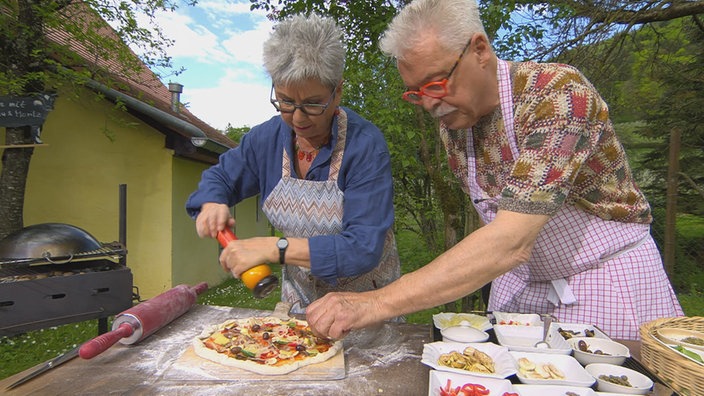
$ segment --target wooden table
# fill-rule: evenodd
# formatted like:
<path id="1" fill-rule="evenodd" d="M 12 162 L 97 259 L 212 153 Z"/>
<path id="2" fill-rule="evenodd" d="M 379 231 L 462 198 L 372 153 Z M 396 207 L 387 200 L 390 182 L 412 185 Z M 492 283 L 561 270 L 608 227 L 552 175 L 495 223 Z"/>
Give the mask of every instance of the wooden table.
<path id="1" fill-rule="evenodd" d="M 434 341 L 433 327 L 429 325 L 386 323 L 378 327 L 352 332 L 344 341 L 344 378 L 329 380 L 309 380 L 300 376 L 275 378 L 256 375 L 214 377 L 199 370 L 197 365 L 184 364 L 192 340 L 206 325 L 219 323 L 233 317 L 266 316 L 272 312 L 237 308 L 196 305 L 188 312 L 151 336 L 134 345 L 117 344 L 91 360 L 76 358 L 37 377 L 30 381 L 4 393 L 6 387 L 34 370 L 39 365 L 0 381 L 0 393 L 9 395 L 196 395 L 336 395 L 428 395 L 429 368 L 420 362 L 423 344 Z M 656 384 L 652 396 L 671 396 L 674 392 L 661 384 Z M 629 347 L 634 358 L 640 359 L 640 342 L 620 341 Z"/>
<path id="2" fill-rule="evenodd" d="M 0 393 L 9 395 L 106 395 L 110 394 L 131 395 L 344 395 L 427 395 L 428 389 L 429 368 L 420 362 L 424 343 L 432 341 L 432 327 L 428 325 L 386 323 L 377 327 L 354 332 L 344 339 L 344 353 L 345 377 L 337 380 L 300 380 L 264 379 L 254 374 L 252 378 L 222 379 L 207 376 L 195 369 L 190 370 L 179 367 L 178 362 L 189 348 L 191 341 L 206 325 L 219 323 L 233 317 L 264 316 L 272 312 L 237 308 L 196 305 L 188 312 L 151 336 L 134 345 L 117 344 L 91 360 L 76 358 L 4 393 L 6 387 L 37 367 L 26 370 L 0 382 Z"/>

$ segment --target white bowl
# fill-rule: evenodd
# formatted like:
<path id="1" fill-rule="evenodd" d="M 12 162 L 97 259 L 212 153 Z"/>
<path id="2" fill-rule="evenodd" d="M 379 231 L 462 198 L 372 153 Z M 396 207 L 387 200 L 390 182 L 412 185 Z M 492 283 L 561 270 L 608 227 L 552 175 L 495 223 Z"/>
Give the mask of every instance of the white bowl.
<path id="1" fill-rule="evenodd" d="M 536 314 L 527 314 L 513 313 L 499 312 L 495 311 L 491 314 L 494 316 L 497 325 L 504 325 L 527 326 L 537 326 L 542 327 L 542 321 L 540 315 Z"/>
<path id="2" fill-rule="evenodd" d="M 538 353 L 510 351 L 510 355 L 513 357 L 516 370 L 516 376 L 521 383 L 532 385 L 555 385 L 585 387 L 590 387 L 595 383 L 595 379 L 580 364 L 576 359 L 569 355 Z M 540 378 L 530 375 L 520 368 L 521 363 L 518 361 L 524 358 L 536 365 L 543 366 L 547 364 L 551 364 L 563 374 L 565 378 Z"/>
<path id="3" fill-rule="evenodd" d="M 616 365 L 622 365 L 626 359 L 630 356 L 629 348 L 622 344 L 611 340 L 601 338 L 589 337 L 574 337 L 567 340 L 573 350 L 573 354 L 576 360 L 585 366 L 594 363 L 604 363 Z M 582 351 L 579 347 L 580 342 L 586 344 L 587 351 Z M 595 353 L 598 351 L 605 353 L 603 354 Z"/>
<path id="4" fill-rule="evenodd" d="M 468 325 L 484 331 L 492 329 L 492 325 L 487 317 L 479 315 L 467 313 L 457 313 L 441 312 L 432 316 L 434 326 L 441 330 L 451 326 L 464 325 Z"/>
<path id="5" fill-rule="evenodd" d="M 481 377 L 435 370 L 430 370 L 429 377 L 429 385 L 428 396 L 440 396 L 440 389 L 446 387 L 449 379 L 452 389 L 460 387 L 468 383 L 475 384 L 479 384 L 483 386 L 488 390 L 490 395 L 502 395 L 507 392 L 513 392 L 514 390 L 511 382 L 506 379 L 501 379 Z"/>
<path id="6" fill-rule="evenodd" d="M 591 337 L 611 339 L 608 336 L 597 327 L 593 325 L 586 324 L 574 323 L 553 322 L 551 326 L 557 330 L 564 337 L 562 338 L 568 339 L 574 337 Z M 594 335 L 587 335 L 587 332 L 590 332 Z M 562 332 L 559 331 L 561 328 Z"/>
<path id="7" fill-rule="evenodd" d="M 653 381 L 646 376 L 636 371 L 620 366 L 610 364 L 598 363 L 586 365 L 585 370 L 597 380 L 597 390 L 603 392 L 609 392 L 625 394 L 648 394 L 653 386 Z M 632 386 L 630 387 L 613 383 L 600 378 L 603 375 L 627 376 L 629 382 Z"/>
<path id="8" fill-rule="evenodd" d="M 420 362 L 437 370 L 451 372 L 478 377 L 484 377 L 504 379 L 516 374 L 516 370 L 514 358 L 510 355 L 508 349 L 490 342 L 478 343 L 461 343 L 436 341 L 438 342 L 427 343 L 423 345 L 423 350 Z M 472 347 L 487 354 L 493 360 L 495 368 L 495 373 L 490 373 L 478 372 L 444 366 L 439 363 L 440 356 L 455 351 L 462 353 L 468 347 Z M 593 378 L 589 377 L 593 382 Z M 578 366 L 580 365 L 575 361 Z"/>
<path id="9" fill-rule="evenodd" d="M 543 336 L 543 327 L 533 326 L 501 325 L 494 325 L 494 330 L 498 343 L 513 351 L 558 354 L 571 355 L 572 349 L 563 337 L 553 328 L 549 330 L 547 341 L 551 348 L 539 348 L 535 347 L 536 343 L 542 340 Z"/>
<path id="10" fill-rule="evenodd" d="M 458 326 L 452 326 L 441 330 L 443 341 L 448 342 L 473 343 L 480 342 L 484 342 L 488 340 L 489 336 L 485 331 L 480 330 L 468 325 L 460 325 Z"/>

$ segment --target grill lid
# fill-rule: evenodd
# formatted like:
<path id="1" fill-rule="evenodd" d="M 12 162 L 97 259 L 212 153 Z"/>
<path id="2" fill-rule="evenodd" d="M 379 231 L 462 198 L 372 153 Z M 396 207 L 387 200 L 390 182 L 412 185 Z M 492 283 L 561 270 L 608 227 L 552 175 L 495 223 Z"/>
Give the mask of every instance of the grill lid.
<path id="1" fill-rule="evenodd" d="M 120 246 L 114 246 L 104 245 L 97 241 L 91 234 L 80 228 L 72 225 L 61 223 L 43 223 L 26 227 L 9 235 L 0 241 L 0 269 L 3 264 L 9 264 L 56 263 L 56 261 L 68 262 L 76 258 L 86 257 L 95 258 L 95 256 L 112 256 L 125 253 Z"/>

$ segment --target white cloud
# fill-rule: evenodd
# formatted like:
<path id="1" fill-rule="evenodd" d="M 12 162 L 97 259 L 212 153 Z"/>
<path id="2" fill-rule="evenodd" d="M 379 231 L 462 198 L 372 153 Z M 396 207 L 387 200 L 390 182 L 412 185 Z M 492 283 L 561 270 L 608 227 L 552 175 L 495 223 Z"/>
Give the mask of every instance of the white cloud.
<path id="1" fill-rule="evenodd" d="M 181 99 L 192 113 L 216 128 L 224 130 L 228 123 L 235 127 L 258 125 L 277 113 L 269 102 L 270 81 L 262 66 L 262 46 L 272 30 L 274 23 L 266 19 L 266 11 L 260 10 L 250 11 L 250 2 L 246 0 L 204 0 L 193 6 L 182 5 L 174 12 L 161 12 L 156 15 L 156 22 L 166 37 L 175 43 L 165 50 L 176 70 L 186 65 L 187 71 L 175 77 L 167 71 L 154 70 L 166 76 L 163 82 L 175 81 L 185 86 Z M 141 26 L 150 26 L 146 16 L 142 16 L 139 22 Z"/>
<path id="2" fill-rule="evenodd" d="M 216 128 L 224 130 L 228 123 L 235 127 L 256 125 L 276 114 L 268 99 L 270 82 L 262 66 L 262 46 L 272 30 L 273 23 L 267 19 L 265 11 L 258 10 L 250 11 L 250 1 L 237 2 L 217 0 L 199 1 L 195 7 L 180 7 L 176 12 L 159 15 L 158 22 L 165 36 L 175 41 L 175 45 L 166 50 L 176 68 L 186 64 L 187 71 L 174 79 L 185 86 L 181 99 L 192 113 Z"/>
<path id="3" fill-rule="evenodd" d="M 189 103 L 188 107 L 191 112 L 217 129 L 224 130 L 228 123 L 235 127 L 248 126 L 252 127 L 265 121 L 277 113 L 269 101 L 270 86 L 264 86 L 260 84 L 241 82 L 224 78 L 214 87 L 184 90 L 182 98 Z"/>
<path id="4" fill-rule="evenodd" d="M 238 61 L 250 63 L 255 66 L 261 68 L 262 62 L 262 47 L 263 43 L 268 37 L 272 29 L 273 24 L 269 23 L 260 23 L 256 25 L 255 29 L 242 32 L 236 33 L 223 40 L 222 45 L 226 52 L 231 55 L 234 59 Z"/>
<path id="5" fill-rule="evenodd" d="M 174 59 L 181 57 L 193 57 L 208 63 L 219 62 L 226 62 L 230 60 L 228 54 L 223 51 L 219 43 L 219 37 L 202 24 L 197 23 L 194 19 L 187 15 L 174 13 L 168 13 L 159 16 L 159 25 L 167 38 L 174 41 L 174 45 L 167 49 L 168 55 Z"/>

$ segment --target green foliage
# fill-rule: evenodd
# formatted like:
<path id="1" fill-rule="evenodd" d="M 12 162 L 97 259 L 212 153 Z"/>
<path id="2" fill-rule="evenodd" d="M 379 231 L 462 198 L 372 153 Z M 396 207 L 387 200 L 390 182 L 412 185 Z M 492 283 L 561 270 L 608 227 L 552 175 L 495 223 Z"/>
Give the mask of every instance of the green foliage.
<path id="1" fill-rule="evenodd" d="M 197 303 L 204 305 L 227 306 L 256 309 L 269 310 L 273 310 L 277 302 L 281 300 L 281 291 L 280 287 L 276 288 L 270 295 L 262 299 L 255 298 L 250 290 L 238 279 L 230 278 L 218 285 L 210 288 L 205 292 L 198 296 Z M 271 266 L 272 272 L 281 281 L 281 266 Z"/>
<path id="2" fill-rule="evenodd" d="M 674 273 L 668 274 L 676 294 L 704 294 L 704 235 L 704 217 L 685 214 L 677 216 L 676 223 L 675 267 Z M 664 244 L 665 209 L 656 207 L 653 211 L 654 220 L 652 227 L 652 234 L 661 251 Z"/>
<path id="3" fill-rule="evenodd" d="M 248 126 L 239 127 L 235 128 L 229 122 L 226 128 L 225 133 L 228 137 L 238 144 L 240 143 L 241 139 L 251 128 Z"/>

